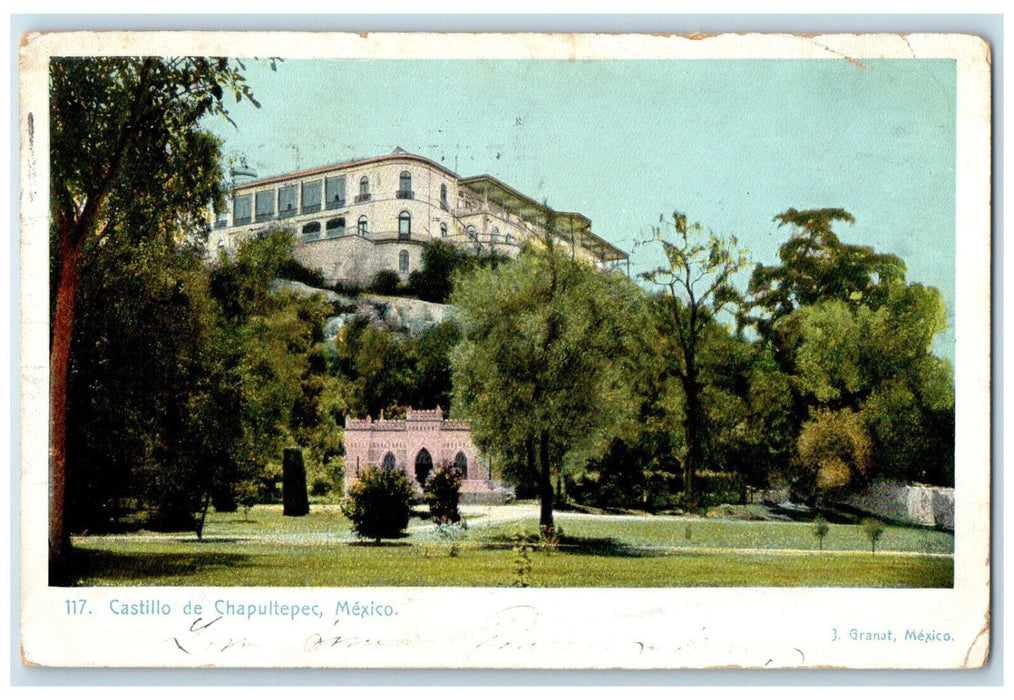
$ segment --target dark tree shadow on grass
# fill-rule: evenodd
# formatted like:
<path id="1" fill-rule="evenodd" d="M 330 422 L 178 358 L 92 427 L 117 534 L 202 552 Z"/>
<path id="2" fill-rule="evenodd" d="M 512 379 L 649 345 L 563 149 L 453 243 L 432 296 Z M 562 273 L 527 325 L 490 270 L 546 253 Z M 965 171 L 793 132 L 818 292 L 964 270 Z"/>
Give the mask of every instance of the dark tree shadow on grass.
<path id="1" fill-rule="evenodd" d="M 649 549 L 633 546 L 610 537 L 606 538 L 563 536 L 555 543 L 544 542 L 536 535 L 529 535 L 525 541 L 534 551 L 546 550 L 570 554 L 636 558 L 659 556 L 659 553 Z M 484 540 L 480 546 L 484 549 L 510 549 L 518 544 L 515 538 L 506 534 L 496 534 Z"/>
<path id="2" fill-rule="evenodd" d="M 243 554 L 216 552 L 157 553 L 124 553 L 93 549 L 74 549 L 72 567 L 73 573 L 66 586 L 84 585 L 82 581 L 99 580 L 116 585 L 131 585 L 148 579 L 176 579 L 170 585 L 187 585 L 186 577 L 218 569 L 235 569 L 253 565 L 253 557 Z M 157 582 L 142 585 L 164 585 Z M 206 585 L 202 582 L 194 585 Z"/>
<path id="3" fill-rule="evenodd" d="M 348 546 L 360 547 L 383 548 L 387 547 L 402 548 L 412 547 L 413 545 L 409 542 L 386 539 L 379 541 L 364 539 L 349 541 Z M 399 537 L 403 539 L 409 536 L 406 534 Z"/>

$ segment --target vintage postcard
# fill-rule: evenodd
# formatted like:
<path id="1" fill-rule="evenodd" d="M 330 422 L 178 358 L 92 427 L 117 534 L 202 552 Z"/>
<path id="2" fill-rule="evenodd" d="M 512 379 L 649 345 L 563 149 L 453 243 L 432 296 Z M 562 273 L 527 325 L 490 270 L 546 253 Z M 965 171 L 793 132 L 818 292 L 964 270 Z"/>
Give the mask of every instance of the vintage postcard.
<path id="1" fill-rule="evenodd" d="M 988 43 L 972 35 L 669 35 L 206 32 L 86 32 L 25 34 L 20 45 L 21 659 L 33 666 L 522 669 L 971 669 L 990 659 L 990 414 L 991 57 Z"/>

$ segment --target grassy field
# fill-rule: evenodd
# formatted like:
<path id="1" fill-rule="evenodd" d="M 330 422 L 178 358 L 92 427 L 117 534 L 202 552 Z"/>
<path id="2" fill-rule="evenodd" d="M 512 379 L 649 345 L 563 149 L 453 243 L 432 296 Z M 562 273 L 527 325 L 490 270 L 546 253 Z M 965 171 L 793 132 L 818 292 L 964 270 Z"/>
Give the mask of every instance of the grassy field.
<path id="1" fill-rule="evenodd" d="M 241 514 L 210 514 L 203 542 L 197 542 L 191 532 L 162 535 L 141 532 L 130 536 L 76 538 L 77 585 L 264 586 L 556 586 L 573 587 L 806 586 L 863 587 L 950 587 L 953 580 L 953 537 L 946 533 L 888 526 L 873 555 L 861 529 L 854 525 L 832 525 L 821 553 L 809 524 L 666 518 L 636 519 L 558 515 L 563 535 L 556 549 L 516 545 L 518 533 L 535 534 L 538 520 L 531 516 L 481 527 L 491 519 L 472 515 L 473 527 L 449 537 L 438 534 L 423 519 L 412 519 L 407 537 L 377 546 L 356 541 L 347 522 L 333 506 L 315 506 L 305 518 L 284 518 L 277 508 L 257 507 L 246 520 Z"/>

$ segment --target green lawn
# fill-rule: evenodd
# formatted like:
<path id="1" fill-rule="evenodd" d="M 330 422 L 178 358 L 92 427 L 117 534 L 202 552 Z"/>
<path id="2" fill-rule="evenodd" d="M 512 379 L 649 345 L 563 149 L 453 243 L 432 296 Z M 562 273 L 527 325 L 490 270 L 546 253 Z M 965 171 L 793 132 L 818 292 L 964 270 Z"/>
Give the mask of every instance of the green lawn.
<path id="1" fill-rule="evenodd" d="M 813 534 L 813 524 L 800 522 L 741 521 L 734 520 L 661 518 L 651 521 L 618 520 L 607 522 L 557 516 L 556 522 L 566 536 L 580 538 L 608 538 L 630 546 L 653 546 L 727 548 L 819 550 L 819 542 Z M 876 550 L 941 554 L 953 553 L 953 535 L 945 532 L 916 528 L 895 527 L 886 525 Z M 853 551 L 870 551 L 870 543 L 860 525 L 829 524 L 829 531 L 823 542 L 824 550 Z M 534 518 L 521 523 L 527 531 L 538 532 L 538 520 Z M 512 526 L 489 529 L 506 536 L 512 532 Z"/>
<path id="2" fill-rule="evenodd" d="M 77 586 L 154 585 L 185 586 L 508 586 L 521 584 L 555 587 L 817 586 L 882 587 L 952 587 L 953 558 L 938 555 L 952 552 L 954 536 L 933 531 L 888 527 L 873 556 L 859 526 L 833 525 L 824 545 L 824 553 L 777 553 L 770 550 L 818 548 L 809 525 L 798 523 L 660 519 L 644 521 L 559 518 L 564 535 L 557 551 L 534 548 L 519 552 L 510 543 L 517 532 L 537 530 L 534 518 L 490 527 L 474 527 L 450 539 L 427 530 L 378 546 L 356 542 L 344 517 L 332 506 L 315 506 L 305 518 L 285 518 L 276 507 L 257 507 L 247 520 L 240 514 L 211 514 L 201 543 L 190 532 L 167 536 L 142 533 L 126 537 L 76 538 Z M 757 553 L 708 551 L 704 548 L 756 548 Z M 520 580 L 516 570 L 526 561 L 529 572 Z M 409 529 L 427 523 L 414 518 Z"/>

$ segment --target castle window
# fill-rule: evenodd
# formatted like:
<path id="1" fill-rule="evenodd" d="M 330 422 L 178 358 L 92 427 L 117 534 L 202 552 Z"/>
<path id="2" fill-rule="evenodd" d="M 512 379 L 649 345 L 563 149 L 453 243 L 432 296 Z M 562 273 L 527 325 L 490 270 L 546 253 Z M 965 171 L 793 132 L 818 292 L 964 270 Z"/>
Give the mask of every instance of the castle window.
<path id="1" fill-rule="evenodd" d="M 322 184 L 320 180 L 308 182 L 302 183 L 301 200 L 301 213 L 314 213 L 320 211 L 321 206 Z"/>
<path id="2" fill-rule="evenodd" d="M 396 467 L 396 460 L 395 455 L 391 452 L 387 452 L 384 457 L 382 463 L 382 467 L 383 471 L 388 472 L 393 471 Z"/>
<path id="3" fill-rule="evenodd" d="M 367 217 L 364 215 L 359 218 L 358 223 L 358 233 L 361 235 L 366 235 L 368 232 L 368 226 Z"/>
<path id="4" fill-rule="evenodd" d="M 274 218 L 275 196 L 274 191 L 267 190 L 256 193 L 255 197 L 256 217 L 257 222 L 269 221 Z"/>
<path id="5" fill-rule="evenodd" d="M 407 171 L 402 171 L 399 180 L 399 188 L 396 194 L 397 199 L 414 199 L 414 194 L 412 190 L 412 175 Z"/>
<path id="6" fill-rule="evenodd" d="M 321 230 L 321 226 L 320 222 L 311 222 L 304 225 L 301 229 L 303 240 L 306 241 L 316 240 L 319 236 Z"/>
<path id="7" fill-rule="evenodd" d="M 475 227 L 470 225 L 466 230 L 467 234 L 470 239 L 477 240 L 477 233 Z"/>
<path id="8" fill-rule="evenodd" d="M 297 185 L 284 186 L 278 190 L 278 210 L 280 218 L 285 218 L 293 216 L 297 213 Z"/>
<path id="9" fill-rule="evenodd" d="M 404 274 L 409 272 L 410 264 L 410 256 L 408 250 L 402 250 L 399 254 L 399 266 L 400 272 Z"/>
<path id="10" fill-rule="evenodd" d="M 344 217 L 338 217 L 328 220 L 326 223 L 326 230 L 329 237 L 333 237 L 340 236 L 345 234 L 346 223 Z"/>
<path id="11" fill-rule="evenodd" d="M 491 234 L 491 242 L 495 243 L 499 241 L 499 235 L 500 237 L 499 229 L 495 227 L 494 228 Z"/>
<path id="12" fill-rule="evenodd" d="M 398 219 L 399 225 L 399 239 L 406 240 L 410 238 L 411 230 L 411 217 L 410 213 L 406 211 L 402 211 L 399 215 Z"/>
<path id="13" fill-rule="evenodd" d="M 249 224 L 252 219 L 252 199 L 251 195 L 245 195 L 243 196 L 235 197 L 233 211 L 233 222 L 234 226 Z"/>
<path id="14" fill-rule="evenodd" d="M 355 201 L 358 203 L 370 200 L 369 184 L 369 180 L 367 176 L 363 176 L 360 180 L 359 193 L 357 196 Z"/>
<path id="15" fill-rule="evenodd" d="M 335 177 L 329 177 L 325 179 L 325 196 L 327 209 L 336 209 L 345 205 L 346 195 L 346 181 L 345 176 L 339 176 Z"/>
<path id="16" fill-rule="evenodd" d="M 433 468 L 433 464 L 432 457 L 426 448 L 422 448 L 418 454 L 415 461 L 415 471 L 416 479 L 420 486 L 424 486 L 429 475 Z"/>
<path id="17" fill-rule="evenodd" d="M 441 223 L 440 226 L 440 232 L 442 237 L 446 237 L 448 234 L 448 227 L 446 223 Z"/>
<path id="18" fill-rule="evenodd" d="M 459 451 L 456 456 L 454 461 L 453 468 L 463 479 L 467 479 L 467 467 L 468 461 L 464 453 Z"/>
<path id="19" fill-rule="evenodd" d="M 449 209 L 448 200 L 448 189 L 446 184 L 441 184 L 440 191 L 440 204 L 443 209 L 447 210 Z"/>

